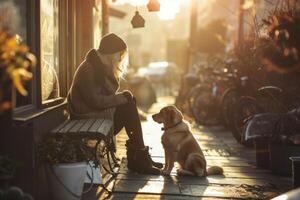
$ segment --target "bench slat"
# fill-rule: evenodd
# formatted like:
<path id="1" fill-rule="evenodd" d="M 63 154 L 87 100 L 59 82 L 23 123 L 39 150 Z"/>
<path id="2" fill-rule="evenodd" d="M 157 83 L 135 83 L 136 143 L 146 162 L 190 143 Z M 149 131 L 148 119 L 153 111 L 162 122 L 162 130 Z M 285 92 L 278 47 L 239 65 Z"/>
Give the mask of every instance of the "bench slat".
<path id="1" fill-rule="evenodd" d="M 74 133 L 78 133 L 80 129 L 84 124 L 86 120 L 80 119 L 82 120 L 75 120 L 77 121 L 75 125 L 71 128 L 69 132 Z"/>
<path id="2" fill-rule="evenodd" d="M 57 133 L 70 121 L 68 120 L 65 121 L 56 128 L 50 132 L 54 133 Z"/>
<path id="3" fill-rule="evenodd" d="M 80 128 L 79 132 L 87 132 L 92 125 L 95 121 L 95 119 L 89 119 L 87 120 L 86 120 L 85 124 Z"/>
<path id="4" fill-rule="evenodd" d="M 96 120 L 92 126 L 91 126 L 87 132 L 97 132 L 98 129 L 101 125 L 104 120 L 105 119 L 96 119 Z"/>
<path id="5" fill-rule="evenodd" d="M 61 133 L 65 133 L 69 131 L 76 123 L 76 120 L 69 120 L 67 124 L 58 132 Z"/>
<path id="6" fill-rule="evenodd" d="M 111 129 L 113 125 L 113 122 L 111 120 L 105 119 L 102 123 L 100 127 L 98 128 L 97 133 L 101 133 L 106 136 L 109 134 Z"/>
<path id="7" fill-rule="evenodd" d="M 73 136 L 84 137 L 103 137 L 107 137 L 109 134 L 113 126 L 113 121 L 112 121 L 108 119 L 89 119 L 71 120 L 69 119 L 64 122 L 52 131 L 50 132 L 55 133 L 71 133 L 75 135 Z"/>

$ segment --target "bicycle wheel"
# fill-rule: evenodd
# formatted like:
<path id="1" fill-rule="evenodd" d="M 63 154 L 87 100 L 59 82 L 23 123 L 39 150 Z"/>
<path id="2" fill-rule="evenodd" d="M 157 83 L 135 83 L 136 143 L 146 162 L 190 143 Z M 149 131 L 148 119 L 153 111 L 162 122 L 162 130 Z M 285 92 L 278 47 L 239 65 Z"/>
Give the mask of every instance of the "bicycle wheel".
<path id="1" fill-rule="evenodd" d="M 213 96 L 211 91 L 210 88 L 204 87 L 197 87 L 192 90 L 189 96 L 189 108 L 193 116 L 197 122 L 198 123 L 202 125 L 215 125 L 219 123 L 219 117 L 218 106 L 216 97 Z"/>
<path id="2" fill-rule="evenodd" d="M 232 110 L 234 106 L 238 100 L 239 96 L 238 92 L 236 88 L 228 88 L 224 93 L 222 96 L 221 101 L 221 112 L 223 123 L 225 126 L 229 127 L 230 124 L 232 120 Z"/>
<path id="3" fill-rule="evenodd" d="M 262 108 L 254 98 L 250 97 L 241 97 L 237 103 L 234 110 L 233 111 L 233 121 L 231 124 L 231 130 L 234 137 L 238 142 L 246 146 L 251 146 L 253 145 L 251 141 L 245 141 L 245 126 L 248 119 L 252 116 L 256 114 L 264 112 Z"/>

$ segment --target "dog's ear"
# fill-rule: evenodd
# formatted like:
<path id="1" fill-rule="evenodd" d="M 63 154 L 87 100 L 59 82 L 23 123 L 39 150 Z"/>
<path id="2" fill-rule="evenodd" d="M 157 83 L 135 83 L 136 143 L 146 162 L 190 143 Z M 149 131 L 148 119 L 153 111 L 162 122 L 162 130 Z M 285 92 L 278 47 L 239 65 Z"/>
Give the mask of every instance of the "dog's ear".
<path id="1" fill-rule="evenodd" d="M 165 113 L 167 114 L 166 119 L 167 124 L 173 124 L 174 123 L 175 115 L 175 111 L 172 109 L 167 109 L 169 110 Z"/>
<path id="2" fill-rule="evenodd" d="M 181 111 L 176 107 L 175 108 L 177 113 L 179 113 L 175 116 L 178 118 L 178 122 L 179 121 L 183 120 L 183 115 Z M 175 111 L 174 110 L 174 112 L 175 112 Z"/>

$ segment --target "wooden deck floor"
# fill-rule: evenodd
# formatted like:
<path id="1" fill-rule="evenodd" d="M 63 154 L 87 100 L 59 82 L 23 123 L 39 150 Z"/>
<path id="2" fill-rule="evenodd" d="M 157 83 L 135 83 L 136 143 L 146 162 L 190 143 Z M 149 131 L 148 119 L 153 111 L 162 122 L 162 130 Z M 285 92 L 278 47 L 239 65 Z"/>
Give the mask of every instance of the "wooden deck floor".
<path id="1" fill-rule="evenodd" d="M 253 149 L 243 147 L 235 141 L 231 134 L 221 127 L 203 127 L 194 125 L 193 130 L 194 136 L 199 142 L 204 152 L 209 165 L 218 165 L 224 167 L 224 176 L 210 176 L 205 178 L 187 177 L 177 177 L 175 168 L 170 177 L 141 175 L 128 172 L 126 165 L 126 159 L 125 142 L 127 139 L 126 133 L 121 133 L 117 138 L 118 154 L 122 161 L 117 177 L 112 180 L 109 186 L 113 192 L 111 196 L 107 196 L 107 193 L 103 192 L 100 187 L 95 187 L 93 191 L 83 197 L 84 200 L 109 199 L 147 199 L 151 200 L 162 199 L 178 200 L 193 199 L 267 199 L 291 189 L 292 185 L 291 178 L 272 175 L 269 171 L 255 168 L 255 155 Z M 144 137 L 146 145 L 148 145 L 152 148 L 150 152 L 155 160 L 163 162 L 163 150 L 160 141 L 161 132 L 160 125 L 154 123 L 151 119 L 149 114 L 148 121 L 143 123 Z M 165 99 L 152 108 L 151 112 L 155 112 L 161 108 L 165 103 L 169 102 Z"/>

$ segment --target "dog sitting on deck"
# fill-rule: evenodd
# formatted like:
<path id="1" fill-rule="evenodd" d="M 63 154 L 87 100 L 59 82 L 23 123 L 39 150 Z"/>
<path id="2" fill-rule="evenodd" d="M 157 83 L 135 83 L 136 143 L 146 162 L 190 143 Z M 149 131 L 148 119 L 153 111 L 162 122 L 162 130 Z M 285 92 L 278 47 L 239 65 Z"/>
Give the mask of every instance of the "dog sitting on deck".
<path id="1" fill-rule="evenodd" d="M 176 175 L 182 175 L 197 176 L 201 177 L 209 175 L 219 175 L 223 174 L 223 170 L 221 167 L 215 166 L 206 169 L 206 161 L 203 153 L 199 145 L 190 130 L 190 128 L 187 122 L 183 120 L 183 116 L 181 112 L 174 106 L 168 106 L 161 109 L 159 113 L 153 115 L 152 117 L 154 121 L 161 124 L 162 123 L 164 127 L 162 129 L 164 132 L 161 138 L 162 143 L 165 153 L 165 165 L 161 172 L 164 175 L 170 175 L 171 172 L 174 166 L 174 162 L 178 162 L 180 168 L 179 168 Z"/>

